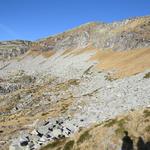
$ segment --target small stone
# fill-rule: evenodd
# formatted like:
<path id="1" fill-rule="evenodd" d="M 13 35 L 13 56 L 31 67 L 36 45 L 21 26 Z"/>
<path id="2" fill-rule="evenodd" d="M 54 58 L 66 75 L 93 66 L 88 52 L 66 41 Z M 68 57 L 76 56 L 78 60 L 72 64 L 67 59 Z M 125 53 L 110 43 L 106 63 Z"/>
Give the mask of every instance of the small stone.
<path id="1" fill-rule="evenodd" d="M 49 124 L 49 121 L 48 121 L 43 125 L 45 126 Z"/>
<path id="2" fill-rule="evenodd" d="M 42 134 L 41 133 L 37 131 L 38 134 L 36 134 L 40 137 L 42 137 L 44 135 Z"/>
<path id="3" fill-rule="evenodd" d="M 23 141 L 19 143 L 21 144 L 19 145 L 23 146 L 27 146 L 28 145 L 28 141 Z"/>

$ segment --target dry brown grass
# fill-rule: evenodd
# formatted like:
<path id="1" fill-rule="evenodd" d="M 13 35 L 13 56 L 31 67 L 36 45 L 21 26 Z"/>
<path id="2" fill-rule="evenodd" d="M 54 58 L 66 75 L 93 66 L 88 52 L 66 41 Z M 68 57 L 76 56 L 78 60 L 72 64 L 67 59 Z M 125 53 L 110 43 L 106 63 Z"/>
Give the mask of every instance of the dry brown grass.
<path id="1" fill-rule="evenodd" d="M 0 141 L 6 140 L 7 142 L 7 139 L 11 139 L 13 137 L 17 136 L 18 133 L 23 130 L 31 132 L 33 129 L 35 127 L 31 125 L 35 123 L 35 122 L 40 121 L 46 120 L 50 117 L 54 118 L 59 116 L 60 115 L 64 113 L 68 110 L 68 107 L 72 104 L 73 100 L 74 99 L 69 99 L 65 100 L 62 100 L 56 104 L 50 106 L 48 111 L 44 112 L 40 111 L 39 113 L 35 113 L 34 115 L 30 115 L 30 110 L 26 110 L 26 112 L 22 112 L 11 115 L 3 116 L 3 118 L 0 118 L 0 130 L 4 132 L 0 134 Z M 7 144 L 5 145 L 4 146 L 4 150 L 9 148 Z"/>
<path id="2" fill-rule="evenodd" d="M 47 51 L 43 51 L 35 50 L 31 50 L 27 52 L 26 56 L 31 56 L 35 57 L 41 55 L 47 58 L 50 57 L 55 54 L 55 51 L 49 51 L 51 50 Z"/>
<path id="3" fill-rule="evenodd" d="M 94 52 L 98 49 L 94 48 L 95 47 L 91 45 L 93 44 L 90 44 L 84 48 L 75 49 L 71 49 L 65 50 L 63 54 L 62 55 L 67 57 L 68 56 L 75 56 L 88 52 Z"/>
<path id="4" fill-rule="evenodd" d="M 133 31 L 143 24 L 147 23 L 148 20 L 146 20 L 142 18 L 141 19 L 135 20 L 130 20 L 126 25 L 122 26 L 119 27 L 111 31 L 115 33 L 126 31 L 129 32 L 129 31 Z"/>
<path id="5" fill-rule="evenodd" d="M 113 77 L 120 78 L 127 76 L 129 76 L 142 72 L 147 69 L 150 69 L 150 48 L 141 48 L 143 49 L 138 49 L 126 51 L 110 51 L 112 50 L 104 51 L 97 51 L 95 55 L 90 58 L 91 61 L 94 60 L 100 61 L 99 62 L 96 67 L 96 68 L 104 70 L 110 70 L 114 69 L 115 71 L 113 75 Z"/>
<path id="6" fill-rule="evenodd" d="M 143 110 L 137 110 L 132 112 L 132 111 L 124 115 L 119 116 L 113 119 L 113 124 L 111 120 L 106 122 L 100 123 L 102 124 L 93 125 L 89 128 L 88 129 L 84 129 L 80 132 L 75 134 L 74 137 L 70 137 L 72 138 L 67 140 L 73 140 L 75 141 L 73 150 L 94 150 L 92 149 L 97 150 L 101 149 L 102 150 L 109 149 L 114 150 L 119 149 L 118 146 L 121 147 L 122 141 L 122 139 L 124 135 L 124 131 L 127 130 L 129 133 L 129 135 L 133 140 L 135 144 L 135 146 L 140 135 L 141 136 L 142 136 L 145 141 L 146 141 L 150 140 L 149 127 L 149 121 L 145 121 L 144 113 L 150 110 L 147 109 Z M 109 122 L 109 126 L 107 126 L 108 124 Z M 150 117 L 147 118 L 150 119 Z"/>
<path id="7" fill-rule="evenodd" d="M 114 150 L 119 149 L 120 146 L 121 148 L 122 141 L 123 135 L 124 137 L 124 132 L 125 130 L 129 132 L 129 136 L 133 139 L 135 146 L 140 135 L 141 136 L 142 136 L 145 141 L 146 141 L 150 140 L 149 127 L 150 116 L 147 118 L 144 117 L 145 113 L 149 112 L 148 108 L 143 110 L 138 110 L 129 112 L 124 115 L 121 115 L 111 120 L 106 121 L 99 124 L 93 125 L 89 128 L 87 129 L 83 129 L 70 138 L 66 139 L 66 141 L 60 145 L 56 146 L 52 143 L 49 148 L 49 149 L 54 150 L 58 150 L 56 149 L 61 147 L 61 150 L 67 146 L 64 146 L 72 140 L 73 146 L 71 145 L 72 150 L 104 150 L 109 149 Z"/>
<path id="8" fill-rule="evenodd" d="M 63 100 L 54 105 L 54 106 L 52 105 L 50 109 L 46 113 L 40 112 L 39 113 L 34 115 L 35 116 L 30 116 L 25 114 L 21 112 L 20 113 L 7 116 L 5 116 L 3 122 L 1 119 L 0 126 L 0 127 L 3 126 L 12 126 L 17 124 L 15 123 L 19 122 L 20 125 L 23 126 L 28 124 L 33 123 L 33 120 L 37 120 L 37 119 L 41 120 L 45 120 L 49 117 L 56 117 L 62 113 L 64 113 L 64 111 L 67 111 L 68 107 L 72 104 L 73 100 L 71 99 L 67 99 L 69 100 L 64 100 L 63 102 Z"/>
<path id="9" fill-rule="evenodd" d="M 72 105 L 72 103 L 74 100 L 72 96 L 71 96 L 67 99 L 63 99 L 63 98 L 59 101 L 55 103 L 53 103 L 53 102 L 43 106 L 39 106 L 28 109 L 28 108 L 23 110 L 23 111 L 15 113 L 16 114 L 11 114 L 0 116 L 0 128 L 3 132 L 4 133 L 0 135 L 0 141 L 5 139 L 9 139 L 13 136 L 16 136 L 19 131 L 24 130 L 29 130 L 31 131 L 34 126 L 31 125 L 35 123 L 35 121 L 41 121 L 46 120 L 50 117 L 51 117 L 55 118 L 64 113 L 66 113 L 70 105 Z M 17 103 L 17 101 L 15 95 L 17 95 L 19 93 L 32 93 L 33 97 L 32 103 L 36 105 L 41 98 L 43 98 L 43 92 L 47 92 L 51 91 L 55 92 L 56 91 L 64 90 L 64 85 L 66 85 L 65 89 L 66 87 L 70 85 L 77 85 L 79 81 L 75 80 L 69 80 L 67 85 L 66 81 L 64 84 L 59 84 L 53 87 L 49 87 L 49 82 L 47 82 L 42 85 L 34 87 L 26 87 L 28 88 L 18 90 L 12 93 L 10 93 L 14 95 L 12 98 L 16 99 L 12 101 L 11 101 L 9 105 L 6 104 L 4 107 L 0 108 L 1 112 L 7 112 L 9 108 L 16 104 L 13 103 Z M 50 79 L 50 83 L 51 81 L 53 79 Z"/>
<path id="10" fill-rule="evenodd" d="M 121 51 L 103 50 L 97 49 L 95 48 L 91 45 L 90 45 L 86 47 L 81 49 L 70 50 L 70 49 L 63 52 L 65 53 L 61 54 L 67 57 L 68 56 L 76 56 L 85 53 L 91 52 L 95 52 L 95 55 L 90 58 L 90 61 L 95 61 L 95 60 L 99 62 L 96 66 L 96 69 L 100 69 L 105 71 L 112 70 L 114 71 L 114 74 L 110 75 L 114 78 L 122 78 L 128 76 L 134 75 L 141 72 L 145 71 L 146 69 L 150 69 L 150 48 L 132 49 L 134 50 Z"/>

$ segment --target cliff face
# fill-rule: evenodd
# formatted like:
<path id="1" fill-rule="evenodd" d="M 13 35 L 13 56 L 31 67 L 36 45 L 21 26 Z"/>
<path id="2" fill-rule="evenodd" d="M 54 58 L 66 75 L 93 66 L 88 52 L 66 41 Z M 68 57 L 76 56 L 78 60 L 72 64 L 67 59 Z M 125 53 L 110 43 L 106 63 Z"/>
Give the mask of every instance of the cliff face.
<path id="1" fill-rule="evenodd" d="M 150 94 L 150 17 L 141 17 L 108 24 L 102 23 L 89 23 L 63 33 L 33 42 L 27 41 L 12 41 L 0 42 L 0 122 L 0 149 L 21 150 L 46 149 L 80 150 L 78 149 L 95 150 L 101 148 L 101 150 L 108 148 L 112 150 L 120 149 L 121 145 L 120 137 L 122 139 L 124 130 L 128 130 L 134 137 L 137 142 L 138 136 L 142 136 L 147 142 L 150 138 L 148 134 Z M 140 117 L 144 124 L 137 123 Z M 103 137 L 99 136 L 105 132 L 106 136 Z M 98 125 L 91 129 L 92 124 Z M 81 128 L 85 131 L 82 136 Z M 123 115 L 127 113 L 128 118 Z M 136 121 L 133 116 L 137 116 Z M 123 118 L 117 117 L 119 115 Z"/>
<path id="2" fill-rule="evenodd" d="M 29 41 L 17 40 L 15 41 L 6 41 L 0 42 L 0 60 L 5 59 L 9 59 L 13 57 L 13 58 L 21 55 L 25 53 L 26 53 L 29 48 L 31 44 L 31 42 Z"/>

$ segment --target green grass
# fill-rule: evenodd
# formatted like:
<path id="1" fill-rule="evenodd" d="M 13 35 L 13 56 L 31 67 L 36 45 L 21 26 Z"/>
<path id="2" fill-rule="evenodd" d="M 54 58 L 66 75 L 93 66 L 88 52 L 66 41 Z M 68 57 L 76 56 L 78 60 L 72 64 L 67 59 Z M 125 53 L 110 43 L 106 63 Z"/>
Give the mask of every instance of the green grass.
<path id="1" fill-rule="evenodd" d="M 81 135 L 78 140 L 77 143 L 78 144 L 82 143 L 92 137 L 91 136 L 89 133 L 89 131 L 86 131 L 82 134 Z"/>
<path id="2" fill-rule="evenodd" d="M 74 145 L 74 140 L 70 140 L 72 141 L 68 141 L 65 145 L 63 149 L 64 150 L 72 150 L 72 149 Z"/>
<path id="3" fill-rule="evenodd" d="M 146 79 L 150 78 L 150 72 L 149 72 L 145 74 L 143 78 L 147 78 Z"/>

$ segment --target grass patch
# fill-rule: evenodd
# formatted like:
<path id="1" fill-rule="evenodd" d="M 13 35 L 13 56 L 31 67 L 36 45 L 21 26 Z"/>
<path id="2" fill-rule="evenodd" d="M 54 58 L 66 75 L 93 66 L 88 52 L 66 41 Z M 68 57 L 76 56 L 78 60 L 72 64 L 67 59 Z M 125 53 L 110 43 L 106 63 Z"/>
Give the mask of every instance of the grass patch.
<path id="1" fill-rule="evenodd" d="M 67 142 L 64 147 L 63 150 L 72 150 L 72 149 L 74 145 L 74 140 L 70 140 L 72 141 Z"/>
<path id="2" fill-rule="evenodd" d="M 59 83 L 61 84 L 57 84 L 54 90 L 53 89 L 54 92 L 62 90 L 63 91 L 64 91 L 68 90 L 69 86 L 65 83 Z"/>
<path id="3" fill-rule="evenodd" d="M 101 126 L 103 123 L 99 123 L 95 125 L 94 124 L 94 128 Z"/>
<path id="4" fill-rule="evenodd" d="M 107 123 L 103 126 L 106 127 L 111 127 L 117 123 L 117 120 L 116 119 L 112 119 L 105 122 Z"/>
<path id="5" fill-rule="evenodd" d="M 89 131 L 85 131 L 83 134 L 81 134 L 77 142 L 78 144 L 82 143 L 92 137 L 91 136 L 89 133 Z"/>
<path id="6" fill-rule="evenodd" d="M 55 141 L 51 143 L 48 144 L 39 150 L 51 150 L 51 149 L 61 145 L 64 144 L 65 140 L 58 140 L 56 141 Z"/>
<path id="7" fill-rule="evenodd" d="M 62 112 L 60 113 L 64 113 L 68 110 L 68 106 L 63 105 L 60 111 Z"/>
<path id="8" fill-rule="evenodd" d="M 117 125 L 118 127 L 115 131 L 116 134 L 118 135 L 122 135 L 125 130 L 125 127 L 124 126 L 126 122 L 125 119 L 121 119 L 117 121 Z"/>
<path id="9" fill-rule="evenodd" d="M 123 134 L 125 130 L 125 128 L 124 127 L 120 127 L 115 130 L 116 135 L 123 135 Z"/>
<path id="10" fill-rule="evenodd" d="M 125 119 L 121 119 L 117 121 L 117 125 L 120 127 L 121 127 L 126 123 Z"/>
<path id="11" fill-rule="evenodd" d="M 72 99 L 67 99 L 69 100 L 65 100 L 59 103 L 58 105 L 62 107 L 60 109 L 61 113 L 63 113 L 67 112 L 69 107 L 72 103 Z"/>
<path id="12" fill-rule="evenodd" d="M 40 115 L 43 116 L 48 115 L 50 113 L 48 112 L 44 112 Z"/>
<path id="13" fill-rule="evenodd" d="M 145 74 L 143 78 L 147 78 L 146 79 L 150 78 L 150 72 L 149 72 Z"/>
<path id="14" fill-rule="evenodd" d="M 125 130 L 124 125 L 126 124 L 126 120 L 124 119 L 116 120 L 118 119 L 111 119 L 113 120 L 108 120 L 106 124 L 105 123 L 104 127 L 111 127 L 115 125 L 117 126 L 117 130 L 116 128 L 115 132 L 118 136 L 118 133 L 120 135 L 121 134 L 122 135 Z"/>
<path id="15" fill-rule="evenodd" d="M 57 85 L 51 90 L 55 92 L 58 91 L 62 90 L 63 91 L 67 91 L 71 85 L 72 85 L 76 86 L 80 84 L 79 80 L 77 79 L 71 79 L 67 81 L 62 83 L 57 84 Z"/>
<path id="16" fill-rule="evenodd" d="M 146 132 L 150 133 L 150 125 L 146 127 L 145 130 Z"/>
<path id="17" fill-rule="evenodd" d="M 117 79 L 110 76 L 111 75 L 106 75 L 105 78 L 105 80 L 107 80 L 111 82 L 115 80 L 117 80 Z"/>
<path id="18" fill-rule="evenodd" d="M 78 79 L 70 79 L 69 81 L 68 79 L 68 84 L 71 85 L 79 85 L 79 83 L 80 83 Z"/>
<path id="19" fill-rule="evenodd" d="M 144 116 L 145 118 L 150 117 L 150 110 L 144 110 L 143 114 L 144 112 Z"/>

